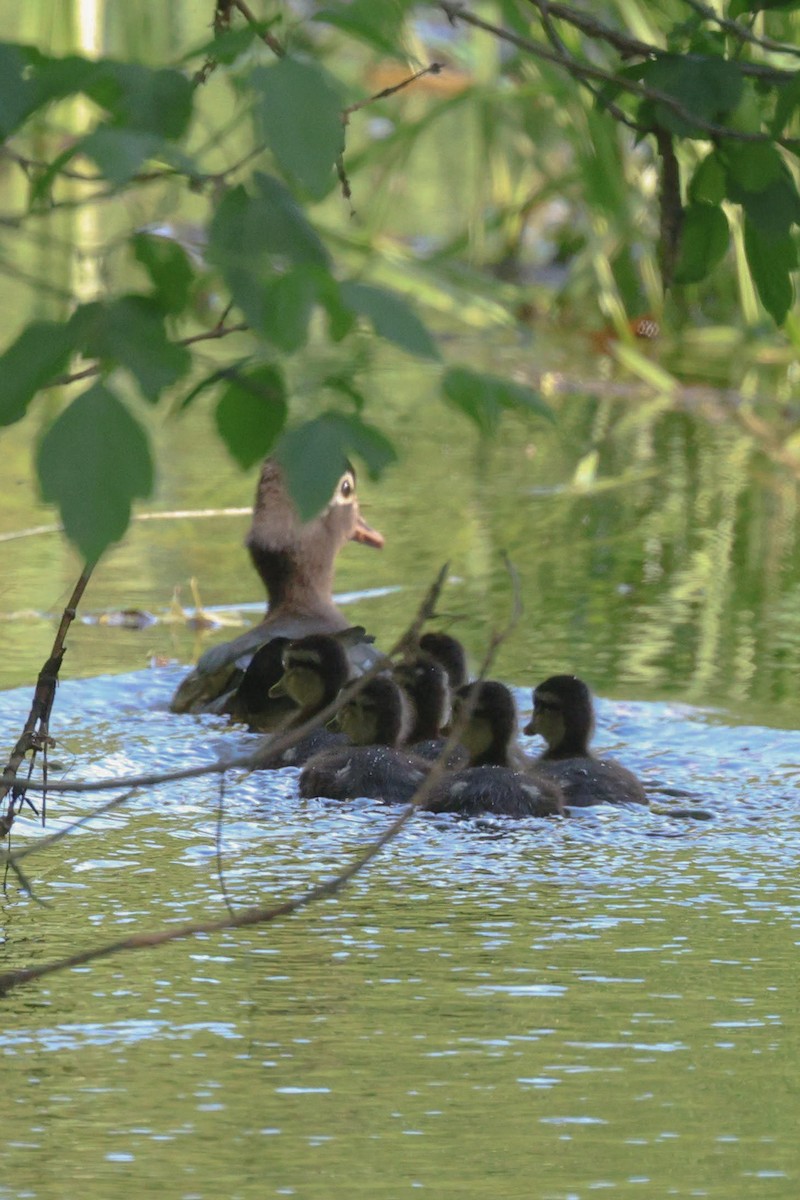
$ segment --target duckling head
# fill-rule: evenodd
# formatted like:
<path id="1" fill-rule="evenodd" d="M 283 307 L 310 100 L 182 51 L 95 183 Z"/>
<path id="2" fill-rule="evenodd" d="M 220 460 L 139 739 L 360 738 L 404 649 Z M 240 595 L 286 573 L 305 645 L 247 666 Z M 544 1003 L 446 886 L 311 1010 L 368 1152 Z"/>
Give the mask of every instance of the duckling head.
<path id="1" fill-rule="evenodd" d="M 397 664 L 394 669 L 393 676 L 410 700 L 414 719 L 407 740 L 412 743 L 438 737 L 449 716 L 450 702 L 450 692 L 447 674 L 443 665 L 429 654 L 422 651 L 412 657 Z"/>
<path id="2" fill-rule="evenodd" d="M 379 548 L 385 543 L 382 535 L 366 523 L 361 515 L 357 496 L 355 471 L 349 465 L 339 480 L 328 505 L 310 521 L 302 522 L 287 489 L 282 468 L 276 460 L 268 457 L 263 463 L 256 494 L 252 523 L 246 539 L 251 558 L 267 589 L 269 610 L 286 603 L 299 611 L 307 610 L 320 603 L 331 604 L 334 561 L 340 549 L 349 539 Z"/>
<path id="3" fill-rule="evenodd" d="M 347 681 L 349 673 L 349 665 L 345 648 L 335 636 L 320 634 L 313 634 L 299 639 L 294 639 L 284 646 L 282 653 L 282 677 L 268 690 L 271 697 L 287 695 L 298 705 L 305 718 L 319 711 L 332 701 Z"/>
<path id="4" fill-rule="evenodd" d="M 509 689 L 498 681 L 484 680 L 460 688 L 456 694 L 453 709 L 454 722 L 471 706 L 459 739 L 470 755 L 470 765 L 508 765 L 509 756 L 517 731 L 516 705 Z"/>
<path id="5" fill-rule="evenodd" d="M 594 714 L 591 693 L 584 681 L 573 675 L 555 675 L 539 684 L 533 691 L 533 715 L 523 731 L 527 734 L 538 734 L 547 742 L 547 749 L 542 757 L 547 758 L 583 757 L 589 754 L 589 745 L 594 729 Z"/>
<path id="6" fill-rule="evenodd" d="M 403 738 L 408 725 L 408 709 L 402 691 L 391 677 L 380 675 L 367 682 L 339 711 L 336 720 L 337 727 L 356 745 L 375 745 L 396 746 Z"/>
<path id="7" fill-rule="evenodd" d="M 459 640 L 446 633 L 439 631 L 429 631 L 420 637 L 419 642 L 420 649 L 428 654 L 441 663 L 447 674 L 451 688 L 455 691 L 466 684 L 468 680 L 466 653 L 463 646 Z"/>

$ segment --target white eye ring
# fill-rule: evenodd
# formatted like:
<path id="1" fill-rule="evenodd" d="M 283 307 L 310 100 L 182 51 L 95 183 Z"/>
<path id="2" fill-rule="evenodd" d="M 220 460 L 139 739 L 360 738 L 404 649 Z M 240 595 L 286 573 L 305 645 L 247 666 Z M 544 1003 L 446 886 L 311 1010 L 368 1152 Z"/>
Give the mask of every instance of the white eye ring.
<path id="1" fill-rule="evenodd" d="M 355 493 L 355 479 L 352 472 L 348 471 L 341 478 L 337 487 L 334 498 L 336 503 L 350 503 L 354 499 Z"/>

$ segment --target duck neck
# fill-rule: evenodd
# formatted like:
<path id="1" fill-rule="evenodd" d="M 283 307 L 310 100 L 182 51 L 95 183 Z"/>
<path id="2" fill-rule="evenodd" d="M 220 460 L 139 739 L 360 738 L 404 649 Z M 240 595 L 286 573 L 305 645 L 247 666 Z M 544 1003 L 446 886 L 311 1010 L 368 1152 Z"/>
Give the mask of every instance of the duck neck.
<path id="1" fill-rule="evenodd" d="M 264 545 L 252 539 L 248 542 L 252 561 L 267 590 L 267 615 L 272 616 L 281 608 L 295 613 L 312 613 L 332 608 L 332 596 L 334 561 L 338 547 L 331 545 L 329 539 L 321 536 L 319 530 L 305 531 L 293 545 L 281 546 Z"/>

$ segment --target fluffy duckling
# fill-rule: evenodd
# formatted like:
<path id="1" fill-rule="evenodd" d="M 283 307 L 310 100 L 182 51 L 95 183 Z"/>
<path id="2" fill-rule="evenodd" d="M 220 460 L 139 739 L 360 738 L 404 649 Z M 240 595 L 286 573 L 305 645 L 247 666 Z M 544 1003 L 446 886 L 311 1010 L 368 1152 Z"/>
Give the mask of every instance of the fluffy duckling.
<path id="1" fill-rule="evenodd" d="M 408 709 L 401 690 L 390 676 L 377 676 L 365 684 L 363 688 L 342 706 L 337 716 L 338 727 L 347 734 L 353 745 L 323 751 L 308 761 L 300 776 L 299 789 L 301 797 L 313 798 L 322 796 L 339 800 L 367 798 L 393 803 L 408 803 L 431 767 L 429 763 L 397 747 L 408 725 Z"/>
<path id="2" fill-rule="evenodd" d="M 284 637 L 276 637 L 267 642 L 254 653 L 238 686 L 228 698 L 225 707 L 232 720 L 244 722 L 253 730 L 264 731 L 272 729 L 294 715 L 297 707 L 295 702 L 287 693 L 282 696 L 272 697 L 269 692 L 281 679 L 284 673 L 283 652 L 290 645 L 291 639 Z"/>
<path id="3" fill-rule="evenodd" d="M 445 776 L 435 787 L 425 807 L 435 812 L 454 812 L 468 816 L 490 813 L 519 817 L 556 815 L 563 812 L 563 799 L 559 787 L 536 771 L 516 746 L 517 726 L 516 708 L 512 694 L 506 686 L 496 681 L 483 681 L 461 687 L 455 696 L 454 719 L 458 719 L 468 704 L 471 708 L 461 735 L 461 740 L 469 755 L 470 767 Z"/>
<path id="4" fill-rule="evenodd" d="M 411 752 L 429 760 L 435 760 L 442 751 L 446 739 L 441 735 L 450 715 L 450 689 L 447 673 L 442 663 L 425 651 L 421 650 L 411 657 L 397 664 L 393 672 L 394 678 L 410 701 L 413 721 L 404 741 Z M 457 747 L 448 754 L 448 767 L 467 766 L 468 757 L 462 747 Z"/>
<path id="5" fill-rule="evenodd" d="M 218 698 L 232 690 L 241 681 L 241 671 L 254 651 L 274 637 L 298 638 L 313 633 L 331 633 L 349 627 L 346 619 L 333 602 L 332 592 L 335 557 L 347 541 L 352 540 L 378 548 L 384 545 L 383 537 L 363 520 L 358 505 L 355 473 L 350 466 L 344 471 L 326 508 L 310 521 L 302 522 L 287 489 L 282 468 L 273 458 L 267 458 L 262 466 L 251 525 L 245 542 L 253 563 L 267 590 L 267 610 L 262 623 L 231 641 L 208 649 L 175 692 L 170 705 L 172 712 L 199 712 L 219 710 Z"/>
<path id="6" fill-rule="evenodd" d="M 332 702 L 348 681 L 350 667 L 345 647 L 337 636 L 323 634 L 314 634 L 286 642 L 282 650 L 280 676 L 269 689 L 268 698 L 270 705 L 289 701 L 293 712 L 287 728 L 299 727 L 312 719 Z M 312 730 L 294 745 L 272 757 L 265 757 L 260 765 L 269 768 L 291 765 L 300 765 L 322 750 L 348 742 L 344 734 L 319 727 Z M 278 639 L 267 644 L 270 648 Z"/>
<path id="7" fill-rule="evenodd" d="M 468 683 L 468 672 L 466 654 L 463 646 L 459 640 L 448 634 L 440 631 L 429 631 L 420 637 L 419 644 L 421 650 L 431 656 L 443 666 L 447 674 L 450 686 L 453 693 Z"/>
<path id="8" fill-rule="evenodd" d="M 594 711 L 590 691 L 582 680 L 572 675 L 557 675 L 549 678 L 533 690 L 533 716 L 523 731 L 527 734 L 538 734 L 547 742 L 547 749 L 536 761 L 536 767 L 559 785 L 569 806 L 583 807 L 603 803 L 648 803 L 642 784 L 634 774 L 613 759 L 597 757 L 590 752 L 589 745 L 594 729 Z"/>

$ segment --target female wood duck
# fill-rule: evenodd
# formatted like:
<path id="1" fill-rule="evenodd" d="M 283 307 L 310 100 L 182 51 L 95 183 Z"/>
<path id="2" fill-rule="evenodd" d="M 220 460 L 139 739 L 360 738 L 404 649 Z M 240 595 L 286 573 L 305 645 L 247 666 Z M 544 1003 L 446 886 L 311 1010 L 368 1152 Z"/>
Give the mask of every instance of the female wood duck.
<path id="1" fill-rule="evenodd" d="M 169 706 L 176 713 L 219 710 L 219 698 L 237 686 L 250 655 L 273 637 L 297 638 L 316 632 L 332 633 L 349 627 L 346 619 L 332 601 L 334 563 L 337 553 L 351 539 L 380 549 L 384 537 L 363 521 L 357 500 L 355 472 L 350 467 L 343 473 L 326 508 L 310 521 L 302 523 L 287 489 L 282 468 L 274 459 L 267 458 L 262 466 L 251 525 L 246 542 L 253 563 L 265 584 L 268 599 L 266 615 L 259 625 L 227 643 L 209 648 L 177 689 Z"/>
<path id="2" fill-rule="evenodd" d="M 523 732 L 543 736 L 548 748 L 536 761 L 536 767 L 561 786 L 567 804 L 582 807 L 603 803 L 648 803 L 642 785 L 635 775 L 613 759 L 597 757 L 590 752 L 589 745 L 594 729 L 594 711 L 590 691 L 582 680 L 572 675 L 555 675 L 540 684 L 533 690 L 533 715 Z"/>
<path id="3" fill-rule="evenodd" d="M 516 743 L 517 727 L 516 708 L 512 694 L 506 686 L 496 681 L 484 681 L 460 687 L 454 702 L 454 722 L 466 711 L 468 715 L 460 738 L 469 754 L 470 767 L 445 776 L 434 788 L 424 807 L 435 812 L 452 812 L 469 816 L 489 813 L 519 817 L 556 815 L 563 812 L 563 799 L 559 787 L 536 771 L 532 763 L 523 756 Z"/>
<path id="4" fill-rule="evenodd" d="M 283 643 L 280 655 L 280 667 L 277 678 L 273 678 L 266 697 L 253 696 L 254 706 L 260 699 L 265 723 L 259 726 L 257 719 L 251 721 L 251 729 L 274 729 L 272 705 L 290 704 L 290 715 L 285 728 L 298 728 L 322 712 L 336 697 L 348 681 L 350 668 L 345 646 L 336 635 L 313 634 L 298 640 L 274 639 L 258 651 L 253 662 L 260 654 L 271 670 L 264 672 L 264 683 L 272 676 L 276 644 Z M 269 768 L 302 764 L 321 750 L 348 743 L 346 736 L 319 726 L 306 734 L 294 745 L 274 756 L 263 758 L 259 766 Z M 271 652 L 269 658 L 264 654 L 268 648 Z M 250 682 L 255 693 L 254 682 L 251 675 Z"/>
<path id="5" fill-rule="evenodd" d="M 399 687 L 391 677 L 382 675 L 374 678 L 341 707 L 337 717 L 337 725 L 350 739 L 352 745 L 323 751 L 308 761 L 301 774 L 299 784 L 300 795 L 307 798 L 324 797 L 339 800 L 367 798 L 393 803 L 404 803 L 409 801 L 426 776 L 431 764 L 398 747 L 408 726 L 409 718 L 407 703 Z"/>

